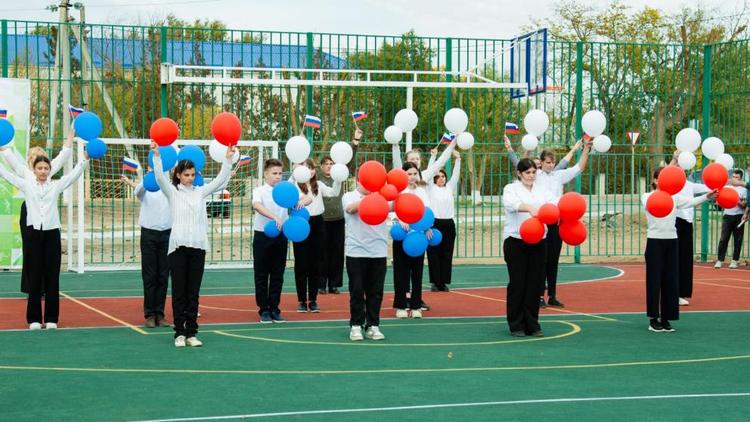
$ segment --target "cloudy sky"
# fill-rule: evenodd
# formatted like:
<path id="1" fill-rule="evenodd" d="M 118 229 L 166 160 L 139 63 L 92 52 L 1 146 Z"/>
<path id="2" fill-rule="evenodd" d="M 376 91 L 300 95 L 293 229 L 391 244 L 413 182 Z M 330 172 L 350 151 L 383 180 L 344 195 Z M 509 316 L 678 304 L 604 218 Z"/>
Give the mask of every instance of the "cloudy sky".
<path id="1" fill-rule="evenodd" d="M 217 19 L 226 23 L 229 28 L 286 31 L 301 31 L 396 35 L 414 28 L 419 35 L 466 37 L 507 38 L 519 33 L 522 26 L 531 24 L 532 19 L 550 17 L 552 1 L 538 0 L 475 0 L 471 1 L 421 0 L 360 0 L 356 1 L 324 0 L 78 0 L 86 5 L 87 21 L 94 23 L 147 24 L 171 12 L 183 19 L 190 20 L 198 18 Z M 57 15 L 44 8 L 60 0 L 0 1 L 0 18 L 10 19 L 51 21 L 57 19 Z M 696 0 L 630 0 L 625 3 L 641 10 L 646 4 L 655 5 L 666 12 L 674 12 L 685 6 L 693 7 L 700 2 Z M 737 14 L 747 0 L 701 0 L 702 4 L 711 9 L 716 17 Z M 607 7 L 610 2 L 605 0 L 587 0 L 601 8 Z M 73 11 L 73 17 L 79 12 Z"/>

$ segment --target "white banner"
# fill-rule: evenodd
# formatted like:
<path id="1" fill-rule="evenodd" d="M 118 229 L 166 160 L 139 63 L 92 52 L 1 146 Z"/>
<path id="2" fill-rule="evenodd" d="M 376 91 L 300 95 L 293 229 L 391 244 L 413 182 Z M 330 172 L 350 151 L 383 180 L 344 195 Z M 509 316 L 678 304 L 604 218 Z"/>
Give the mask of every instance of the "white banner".
<path id="1" fill-rule="evenodd" d="M 0 178 L 0 268 L 20 268 L 22 261 L 22 244 L 19 223 L 20 206 L 24 199 L 21 192 L 4 180 Z M 15 131 L 14 139 L 10 145 L 25 157 L 29 146 L 30 130 L 30 107 L 31 85 L 29 80 L 21 79 L 0 78 L 0 109 L 7 110 L 7 118 L 14 127 Z"/>

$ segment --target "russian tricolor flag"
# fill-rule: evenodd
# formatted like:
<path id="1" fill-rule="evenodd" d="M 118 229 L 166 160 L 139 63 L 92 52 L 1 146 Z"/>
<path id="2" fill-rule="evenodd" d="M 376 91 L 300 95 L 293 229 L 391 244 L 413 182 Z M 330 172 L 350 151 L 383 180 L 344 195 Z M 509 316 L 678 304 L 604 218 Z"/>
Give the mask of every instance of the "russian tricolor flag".
<path id="1" fill-rule="evenodd" d="M 0 118 L 7 118 L 7 115 L 8 113 L 6 109 L 0 109 Z"/>
<path id="2" fill-rule="evenodd" d="M 76 117 L 80 114 L 86 111 L 82 108 L 75 107 L 69 104 L 69 111 L 72 117 L 74 118 Z"/>
<path id="3" fill-rule="evenodd" d="M 440 141 L 443 144 L 449 144 L 454 140 L 456 135 L 453 134 L 449 132 L 445 132 L 447 133 L 444 133 Z"/>
<path id="4" fill-rule="evenodd" d="M 321 119 L 318 117 L 310 115 L 305 115 L 303 127 L 305 127 L 320 128 L 322 123 Z"/>
<path id="5" fill-rule="evenodd" d="M 505 122 L 505 133 L 508 134 L 519 134 L 520 132 L 519 127 L 517 124 L 510 122 Z"/>
<path id="6" fill-rule="evenodd" d="M 126 157 L 123 157 L 122 164 L 122 169 L 126 171 L 137 172 L 139 165 L 136 161 Z"/>
<path id="7" fill-rule="evenodd" d="M 354 120 L 355 121 L 359 121 L 364 119 L 368 117 L 367 113 L 363 111 L 357 111 L 352 113 L 352 117 Z"/>
<path id="8" fill-rule="evenodd" d="M 238 163 L 238 165 L 245 165 L 250 164 L 251 160 L 251 157 L 246 155 L 242 155 L 239 160 Z"/>

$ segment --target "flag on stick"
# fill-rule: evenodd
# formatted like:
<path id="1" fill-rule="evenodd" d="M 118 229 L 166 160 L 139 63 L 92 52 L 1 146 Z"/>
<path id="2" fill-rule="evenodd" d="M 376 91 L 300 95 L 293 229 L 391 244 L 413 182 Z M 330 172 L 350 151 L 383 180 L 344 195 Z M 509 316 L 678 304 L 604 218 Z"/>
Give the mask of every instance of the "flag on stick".
<path id="1" fill-rule="evenodd" d="M 305 115 L 303 127 L 309 127 L 316 128 L 316 129 L 321 127 L 322 123 L 321 119 L 319 117 L 310 115 Z"/>
<path id="2" fill-rule="evenodd" d="M 127 157 L 123 157 L 122 162 L 122 169 L 126 171 L 135 172 L 137 172 L 139 165 L 136 161 Z"/>
<path id="3" fill-rule="evenodd" d="M 519 134 L 520 132 L 519 127 L 517 124 L 510 122 L 505 122 L 505 133 L 508 134 Z"/>

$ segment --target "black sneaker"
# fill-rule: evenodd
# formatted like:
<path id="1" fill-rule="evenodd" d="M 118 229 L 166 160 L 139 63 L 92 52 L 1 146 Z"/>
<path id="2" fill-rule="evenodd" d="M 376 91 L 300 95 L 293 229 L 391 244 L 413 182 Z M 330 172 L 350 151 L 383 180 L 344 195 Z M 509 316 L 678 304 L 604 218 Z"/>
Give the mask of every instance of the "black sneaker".
<path id="1" fill-rule="evenodd" d="M 304 302 L 300 302 L 297 308 L 297 312 L 300 313 L 305 313 L 308 311 L 307 304 Z"/>
<path id="2" fill-rule="evenodd" d="M 659 320 L 655 318 L 654 318 L 650 320 L 649 329 L 648 327 L 649 331 L 658 332 L 665 332 L 663 327 Z"/>
<path id="3" fill-rule="evenodd" d="M 441 291 L 445 292 L 449 292 L 450 290 L 449 286 L 445 285 L 443 287 L 442 285 Z"/>
<path id="4" fill-rule="evenodd" d="M 310 302 L 309 307 L 309 311 L 312 313 L 319 313 L 320 311 L 320 309 L 316 302 Z"/>
<path id="5" fill-rule="evenodd" d="M 270 315 L 270 317 L 273 323 L 284 323 L 287 321 L 282 317 L 280 312 L 272 312 Z"/>
<path id="6" fill-rule="evenodd" d="M 340 292 L 338 288 L 332 288 L 331 290 L 330 288 L 328 292 L 332 294 L 340 294 Z"/>
<path id="7" fill-rule="evenodd" d="M 518 337 L 525 337 L 526 335 L 524 331 L 520 330 L 516 331 L 511 331 L 511 336 Z"/>
<path id="8" fill-rule="evenodd" d="M 543 337 L 544 335 L 542 331 L 540 330 L 536 330 L 538 331 L 531 332 L 529 335 L 529 336 L 538 337 Z"/>
<path id="9" fill-rule="evenodd" d="M 545 301 L 543 297 L 540 297 L 539 307 L 541 308 L 545 308 L 547 307 L 547 303 Z"/>
<path id="10" fill-rule="evenodd" d="M 552 297 L 548 299 L 547 304 L 548 306 L 557 307 L 564 307 L 564 304 L 559 301 L 554 297 Z"/>
<path id="11" fill-rule="evenodd" d="M 323 295 L 327 294 L 327 292 L 325 288 L 320 288 L 322 289 L 318 289 L 318 294 Z"/>
<path id="12" fill-rule="evenodd" d="M 661 325 L 663 329 L 664 332 L 674 332 L 675 330 L 671 325 L 668 320 L 664 319 L 661 320 Z"/>
<path id="13" fill-rule="evenodd" d="M 428 305 L 423 301 L 422 301 L 420 306 L 420 310 L 425 311 L 429 311 L 431 309 L 429 305 Z"/>
<path id="14" fill-rule="evenodd" d="M 270 312 L 266 311 L 264 312 L 262 312 L 260 316 L 260 323 L 265 324 L 272 323 L 272 320 Z"/>
<path id="15" fill-rule="evenodd" d="M 431 286 L 430 291 L 432 292 L 436 292 L 440 291 L 440 290 L 437 285 L 431 283 Z"/>

